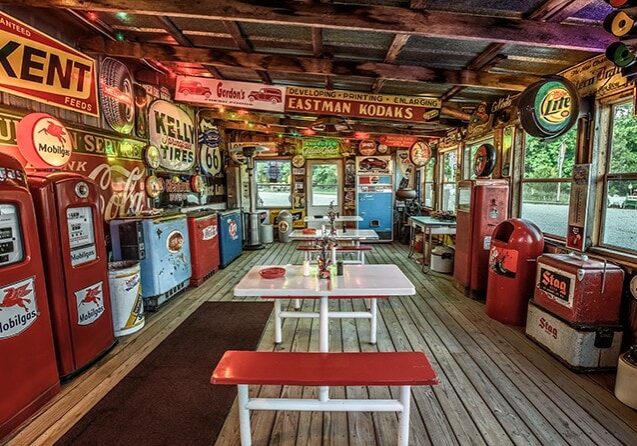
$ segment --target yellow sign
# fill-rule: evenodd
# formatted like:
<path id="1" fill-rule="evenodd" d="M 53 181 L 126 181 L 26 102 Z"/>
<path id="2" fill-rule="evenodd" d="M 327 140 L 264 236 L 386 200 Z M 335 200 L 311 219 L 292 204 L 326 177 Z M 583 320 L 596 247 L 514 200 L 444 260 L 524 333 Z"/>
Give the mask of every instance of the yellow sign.
<path id="1" fill-rule="evenodd" d="M 28 25 L 0 12 L 0 90 L 19 96 L 50 104 L 93 116 L 98 116 L 96 73 L 94 60 Z"/>
<path id="2" fill-rule="evenodd" d="M 602 97 L 610 95 L 620 91 L 633 85 L 633 78 L 629 79 L 623 76 L 621 72 L 621 68 L 616 66 L 609 60 L 604 55 L 600 55 L 583 62 L 560 73 L 564 77 L 573 83 L 581 97 L 591 96 Z"/>

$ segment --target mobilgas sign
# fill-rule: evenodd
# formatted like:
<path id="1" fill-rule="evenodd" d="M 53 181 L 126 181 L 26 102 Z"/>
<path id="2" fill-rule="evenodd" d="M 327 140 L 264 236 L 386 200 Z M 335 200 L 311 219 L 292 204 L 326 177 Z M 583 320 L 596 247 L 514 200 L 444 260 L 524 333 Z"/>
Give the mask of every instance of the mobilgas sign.
<path id="1" fill-rule="evenodd" d="M 94 60 L 66 45 L 17 20 L 10 16 L 0 12 L 0 90 L 19 96 L 93 116 L 99 116 L 97 100 L 97 90 Z"/>
<path id="2" fill-rule="evenodd" d="M 166 170 L 183 172 L 192 170 L 195 163 L 195 127 L 192 119 L 183 109 L 165 100 L 157 100 L 150 105 L 149 114 L 150 143 L 160 149 L 161 158 L 160 166 Z"/>
<path id="3" fill-rule="evenodd" d="M 529 86 L 521 95 L 519 99 L 520 118 L 522 126 L 527 133 L 539 138 L 551 138 L 559 136 L 567 132 L 577 121 L 579 114 L 579 95 L 571 82 L 560 76 L 551 76 Z"/>

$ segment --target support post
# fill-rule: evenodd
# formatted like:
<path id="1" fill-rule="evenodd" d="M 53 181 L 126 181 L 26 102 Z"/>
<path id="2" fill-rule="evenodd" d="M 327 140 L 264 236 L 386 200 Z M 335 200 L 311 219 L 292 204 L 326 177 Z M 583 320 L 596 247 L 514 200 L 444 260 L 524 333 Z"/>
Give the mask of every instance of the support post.
<path id="1" fill-rule="evenodd" d="M 250 415 L 248 407 L 249 397 L 249 392 L 248 385 L 241 384 L 237 386 L 238 388 L 238 404 L 240 427 L 240 437 L 242 446 L 251 446 L 251 438 Z"/>
<path id="2" fill-rule="evenodd" d="M 399 417 L 398 444 L 400 446 L 409 446 L 409 437 L 410 415 L 410 386 L 400 386 L 400 401 L 403 407 Z"/>
<path id="3" fill-rule="evenodd" d="M 377 338 L 377 298 L 373 298 L 371 301 L 371 310 L 370 333 L 370 344 L 376 344 Z"/>
<path id="4" fill-rule="evenodd" d="M 274 299 L 275 327 L 275 343 L 280 344 L 282 341 L 282 329 L 281 308 L 281 304 L 280 299 Z"/>

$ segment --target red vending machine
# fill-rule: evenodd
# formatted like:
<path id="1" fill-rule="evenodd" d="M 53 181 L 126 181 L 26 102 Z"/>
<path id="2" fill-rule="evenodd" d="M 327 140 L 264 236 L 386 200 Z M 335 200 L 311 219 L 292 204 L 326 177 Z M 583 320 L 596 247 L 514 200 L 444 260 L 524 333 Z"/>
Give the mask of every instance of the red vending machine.
<path id="1" fill-rule="evenodd" d="M 27 188 L 26 178 L 19 161 L 0 152 L 0 380 L 0 440 L 37 410 L 55 394 L 59 391 L 59 383 L 46 289 L 33 203 Z"/>
<path id="2" fill-rule="evenodd" d="M 192 270 L 192 274 L 189 285 L 195 287 L 200 285 L 210 276 L 219 269 L 220 259 L 219 250 L 218 221 L 216 211 L 214 212 L 204 212 L 188 213 L 188 224 Z"/>
<path id="3" fill-rule="evenodd" d="M 509 187 L 507 180 L 478 179 L 459 182 L 458 189 L 456 239 L 456 246 L 454 266 L 454 279 L 473 295 L 480 297 L 484 296 L 487 285 L 489 254 L 492 234 L 497 225 L 508 218 Z"/>
<path id="4" fill-rule="evenodd" d="M 28 182 L 33 198 L 38 219 L 43 261 L 46 273 L 48 297 L 51 309 L 59 372 L 62 378 L 70 377 L 96 361 L 115 344 L 108 284 L 107 260 L 103 229 L 102 215 L 98 207 L 98 189 L 92 181 L 79 175 L 69 173 L 41 171 L 29 173 Z"/>

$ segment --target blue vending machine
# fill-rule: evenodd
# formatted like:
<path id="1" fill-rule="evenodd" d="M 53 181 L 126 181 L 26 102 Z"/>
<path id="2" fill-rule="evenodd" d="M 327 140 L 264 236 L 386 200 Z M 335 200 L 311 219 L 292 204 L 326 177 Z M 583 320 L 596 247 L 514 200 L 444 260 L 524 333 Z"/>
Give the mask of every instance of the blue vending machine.
<path id="1" fill-rule="evenodd" d="M 142 296 L 144 300 L 144 309 L 153 311 L 188 286 L 191 275 L 190 250 L 186 215 L 180 213 L 176 215 L 147 218 L 142 219 L 145 253 L 145 257 L 141 262 Z"/>
<path id="2" fill-rule="evenodd" d="M 393 241 L 393 181 L 391 157 L 376 157 L 357 157 L 357 213 L 363 220 L 359 222 L 358 229 L 371 229 L 377 232 L 381 241 Z"/>
<path id="3" fill-rule="evenodd" d="M 221 268 L 225 268 L 242 253 L 243 247 L 243 239 L 242 214 L 240 209 L 234 209 L 218 213 L 219 221 L 219 234 L 220 264 Z"/>

